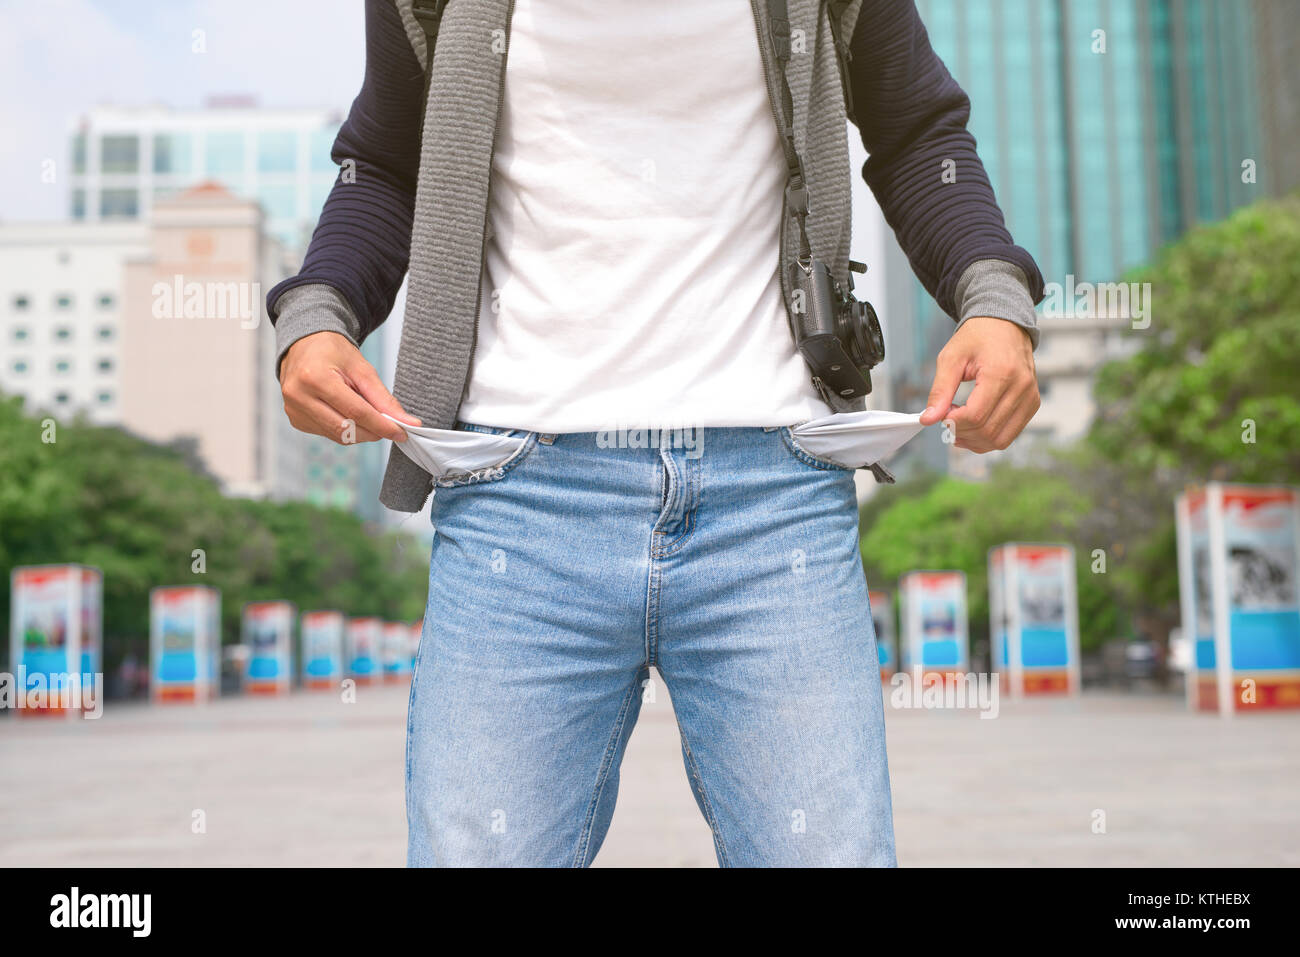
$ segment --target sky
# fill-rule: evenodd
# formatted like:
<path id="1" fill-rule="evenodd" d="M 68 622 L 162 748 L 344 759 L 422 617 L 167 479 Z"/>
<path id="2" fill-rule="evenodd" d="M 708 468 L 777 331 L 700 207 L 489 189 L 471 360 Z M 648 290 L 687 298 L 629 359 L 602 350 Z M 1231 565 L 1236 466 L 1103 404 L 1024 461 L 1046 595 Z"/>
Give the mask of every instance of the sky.
<path id="1" fill-rule="evenodd" d="M 209 95 L 252 95 L 264 107 L 333 107 L 344 113 L 360 87 L 364 65 L 364 10 L 360 0 L 36 0 L 0 0 L 0 220 L 5 221 L 59 219 L 67 216 L 66 181 L 63 174 L 68 158 L 68 134 L 76 118 L 96 105 L 138 106 L 156 103 L 179 108 L 199 107 Z M 43 163 L 55 160 L 55 183 L 42 183 Z M 194 53 L 194 30 L 202 30 L 206 53 Z"/>

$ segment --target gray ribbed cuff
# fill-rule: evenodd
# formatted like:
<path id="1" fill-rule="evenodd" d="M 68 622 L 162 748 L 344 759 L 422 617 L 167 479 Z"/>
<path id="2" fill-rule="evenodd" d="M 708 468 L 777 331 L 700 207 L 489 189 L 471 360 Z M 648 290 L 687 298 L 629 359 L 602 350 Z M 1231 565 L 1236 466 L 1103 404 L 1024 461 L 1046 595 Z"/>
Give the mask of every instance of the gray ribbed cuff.
<path id="1" fill-rule="evenodd" d="M 1022 327 L 1028 333 L 1033 349 L 1039 345 L 1039 331 L 1036 314 L 1025 275 L 1017 265 L 999 260 L 980 260 L 971 264 L 963 273 L 956 286 L 955 299 L 959 306 L 960 318 L 957 328 L 973 317 L 992 317 L 1004 319 Z"/>
<path id="2" fill-rule="evenodd" d="M 278 380 L 281 361 L 289 347 L 298 340 L 312 334 L 328 331 L 344 335 L 355 345 L 359 346 L 361 327 L 348 302 L 338 290 L 326 284 L 310 284 L 292 288 L 280 296 L 275 304 L 278 316 L 274 323 L 276 335 L 276 375 Z"/>

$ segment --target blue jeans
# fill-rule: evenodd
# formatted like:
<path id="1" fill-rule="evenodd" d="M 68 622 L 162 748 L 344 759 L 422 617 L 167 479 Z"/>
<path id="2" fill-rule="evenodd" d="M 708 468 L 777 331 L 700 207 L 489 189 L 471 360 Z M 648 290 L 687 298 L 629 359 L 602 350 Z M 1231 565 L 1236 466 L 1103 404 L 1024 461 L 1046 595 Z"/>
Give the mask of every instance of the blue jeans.
<path id="1" fill-rule="evenodd" d="M 853 473 L 802 451 L 786 428 L 699 429 L 699 447 L 614 448 L 602 433 L 527 435 L 523 448 L 501 467 L 443 483 L 435 492 L 428 606 L 411 688 L 407 743 L 408 863 L 413 866 L 586 866 L 595 858 L 613 816 L 621 761 L 654 665 L 664 678 L 678 722 L 686 771 L 722 865 L 895 865 L 879 664 L 860 556 Z"/>

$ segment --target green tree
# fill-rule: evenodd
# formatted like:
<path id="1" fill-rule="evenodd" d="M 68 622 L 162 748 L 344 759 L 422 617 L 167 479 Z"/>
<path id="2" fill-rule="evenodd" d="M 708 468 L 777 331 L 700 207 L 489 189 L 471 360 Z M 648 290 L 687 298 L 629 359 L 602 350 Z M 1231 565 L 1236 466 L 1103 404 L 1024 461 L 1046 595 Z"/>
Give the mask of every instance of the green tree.
<path id="1" fill-rule="evenodd" d="M 226 642 L 238 641 L 241 606 L 251 600 L 286 599 L 305 609 L 319 607 L 402 620 L 417 620 L 423 610 L 427 581 L 427 554 L 416 542 L 398 534 L 373 532 L 352 514 L 302 503 L 281 503 L 224 497 L 214 479 L 194 471 L 192 449 L 155 445 L 115 428 L 96 427 L 80 420 L 55 423 L 24 415 L 18 399 L 0 400 L 0 572 L 6 579 L 16 565 L 77 562 L 100 568 L 104 579 L 105 665 L 110 669 L 130 647 L 141 653 L 148 647 L 148 590 L 159 585 L 205 584 L 222 591 L 223 633 Z M 9 588 L 0 589 L 0 620 L 8 622 Z M 202 572 L 196 572 L 196 550 L 202 551 Z"/>
<path id="2" fill-rule="evenodd" d="M 987 482 L 976 483 L 949 478 L 934 481 L 917 495 L 900 496 L 865 529 L 861 544 L 865 565 L 878 569 L 881 577 L 872 585 L 891 588 L 905 572 L 922 569 L 958 570 L 966 574 L 971 646 L 989 638 L 987 560 L 989 549 L 1011 541 L 1068 543 L 1075 545 L 1082 648 L 1088 649 L 1113 635 L 1122 623 L 1107 581 L 1091 572 L 1091 553 L 1096 543 L 1080 539 L 1080 528 L 1089 508 L 1066 477 L 1037 469 L 995 468 Z"/>

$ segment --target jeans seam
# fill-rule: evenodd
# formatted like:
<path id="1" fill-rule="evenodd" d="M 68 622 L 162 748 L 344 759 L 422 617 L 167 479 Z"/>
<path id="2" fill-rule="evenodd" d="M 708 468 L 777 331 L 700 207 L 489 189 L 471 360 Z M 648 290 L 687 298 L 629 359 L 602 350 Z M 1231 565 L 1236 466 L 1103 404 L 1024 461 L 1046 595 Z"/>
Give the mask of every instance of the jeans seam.
<path id="1" fill-rule="evenodd" d="M 572 867 L 582 867 L 589 863 L 586 858 L 589 850 L 595 815 L 605 786 L 617 747 L 631 709 L 631 704 L 637 691 L 637 683 L 635 677 L 625 696 L 615 723 L 598 773 L 598 777 L 574 857 Z"/>
<path id="2" fill-rule="evenodd" d="M 695 782 L 701 798 L 701 802 L 705 809 L 706 819 L 714 835 L 721 866 L 728 867 L 728 855 L 717 817 L 707 793 L 702 776 L 693 750 L 690 746 L 688 736 L 684 726 L 679 722 L 679 730 L 681 734 L 684 750 L 689 766 L 690 773 Z"/>
<path id="3" fill-rule="evenodd" d="M 407 815 L 408 833 L 411 827 L 412 807 L 412 782 L 413 774 L 412 745 L 414 734 L 414 707 L 416 699 L 416 683 L 423 651 L 424 637 L 422 627 L 422 633 L 413 664 L 411 682 L 408 697 L 408 711 L 407 732 L 405 746 L 405 784 L 404 793 Z"/>

